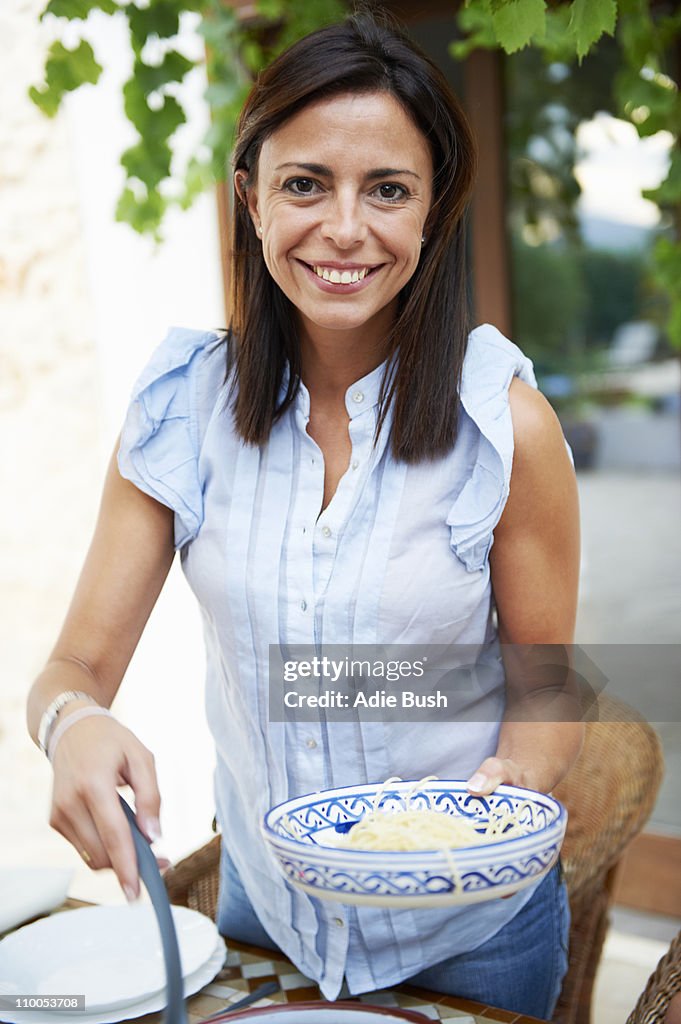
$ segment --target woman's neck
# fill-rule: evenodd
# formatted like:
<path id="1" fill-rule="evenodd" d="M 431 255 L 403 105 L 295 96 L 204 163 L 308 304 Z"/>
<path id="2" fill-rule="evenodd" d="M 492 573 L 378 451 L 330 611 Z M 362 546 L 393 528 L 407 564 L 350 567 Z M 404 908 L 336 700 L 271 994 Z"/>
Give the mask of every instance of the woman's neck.
<path id="1" fill-rule="evenodd" d="M 321 400 L 344 399 L 345 393 L 352 384 L 368 374 L 384 361 L 387 355 L 387 343 L 388 325 L 366 324 L 360 328 L 346 331 L 324 328 L 308 323 L 301 323 L 300 328 L 300 337 L 302 372 L 303 381 L 310 394 Z"/>

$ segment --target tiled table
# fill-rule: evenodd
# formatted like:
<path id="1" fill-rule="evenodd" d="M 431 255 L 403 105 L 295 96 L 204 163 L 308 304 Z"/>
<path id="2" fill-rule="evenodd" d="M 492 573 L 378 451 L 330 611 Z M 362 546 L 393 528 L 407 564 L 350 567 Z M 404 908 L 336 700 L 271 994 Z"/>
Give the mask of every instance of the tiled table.
<path id="1" fill-rule="evenodd" d="M 225 965 L 213 981 L 188 1000 L 188 1012 L 190 1024 L 198 1024 L 206 1017 L 237 1001 L 267 981 L 278 980 L 280 991 L 251 1005 L 262 1006 L 318 1000 L 322 997 L 316 984 L 298 972 L 297 968 L 281 954 L 236 942 L 227 939 L 228 951 Z M 414 1009 L 435 1022 L 442 1021 L 482 1024 L 547 1024 L 535 1018 L 497 1009 L 477 1002 L 444 995 L 407 985 L 400 985 L 393 989 L 383 990 L 353 998 L 364 1004 Z M 159 1012 L 121 1022 L 121 1024 L 161 1024 L 163 1015 Z M 56 913 L 88 905 L 76 900 L 68 900 Z"/>
<path id="2" fill-rule="evenodd" d="M 317 985 L 303 976 L 286 958 L 273 952 L 228 940 L 228 952 L 226 964 L 215 980 L 188 1001 L 189 1024 L 196 1024 L 230 1002 L 235 1002 L 267 981 L 278 980 L 282 990 L 254 1004 L 262 1007 L 276 1003 L 293 1003 L 322 999 Z M 384 990 L 356 997 L 361 1003 L 417 1010 L 434 1021 L 474 1021 L 478 1024 L 544 1024 L 535 1018 L 492 1008 L 479 1003 L 443 995 L 406 985 Z M 160 1024 L 161 1014 L 153 1014 L 138 1019 L 136 1024 Z"/>

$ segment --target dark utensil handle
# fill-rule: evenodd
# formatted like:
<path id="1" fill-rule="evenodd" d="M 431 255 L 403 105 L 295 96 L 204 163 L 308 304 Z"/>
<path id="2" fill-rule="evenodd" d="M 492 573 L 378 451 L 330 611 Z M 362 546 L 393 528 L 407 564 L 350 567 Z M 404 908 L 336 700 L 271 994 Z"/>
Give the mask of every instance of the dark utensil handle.
<path id="1" fill-rule="evenodd" d="M 273 981 L 263 984 L 243 998 L 234 1003 L 227 1006 L 202 1020 L 200 1024 L 219 1024 L 231 1014 L 280 990 L 280 983 Z"/>
<path id="2" fill-rule="evenodd" d="M 130 824 L 136 852 L 139 873 L 149 894 L 156 916 L 161 936 L 166 973 L 166 995 L 167 1003 L 163 1018 L 164 1024 L 188 1024 L 188 1020 L 184 998 L 184 988 L 178 942 L 168 896 L 155 857 L 147 840 L 141 832 L 136 822 L 133 810 L 119 793 L 121 804 Z"/>

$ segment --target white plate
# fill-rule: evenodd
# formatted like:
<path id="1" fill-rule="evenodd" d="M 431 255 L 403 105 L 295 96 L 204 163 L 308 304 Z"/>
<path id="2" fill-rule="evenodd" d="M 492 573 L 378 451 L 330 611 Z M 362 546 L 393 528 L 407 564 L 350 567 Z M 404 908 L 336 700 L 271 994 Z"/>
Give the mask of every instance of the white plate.
<path id="1" fill-rule="evenodd" d="M 16 927 L 32 918 L 49 912 L 64 903 L 73 872 L 72 868 L 14 867 L 2 867 L 0 871 L 0 933 Z"/>
<path id="2" fill-rule="evenodd" d="M 152 905 L 91 907 L 60 913 L 21 928 L 0 942 L 0 991 L 3 995 L 22 994 L 84 994 L 87 1011 L 112 1010 L 157 995 L 165 988 L 165 970 L 160 935 Z M 173 917 L 178 937 L 183 977 L 190 975 L 210 959 L 216 947 L 218 933 L 215 924 L 206 916 L 183 907 L 172 907 Z"/>
<path id="3" fill-rule="evenodd" d="M 36 1011 L 0 1011 L 0 1021 L 4 1024 L 114 1024 L 161 1010 L 166 1006 L 165 990 L 154 996 L 108 1012 L 97 1012 L 79 1011 L 75 1013 Z M 211 982 L 220 971 L 226 959 L 227 951 L 222 937 L 218 936 L 214 951 L 209 960 L 196 971 L 184 979 L 184 993 L 187 998 L 199 991 Z"/>
<path id="4" fill-rule="evenodd" d="M 344 1002 L 339 1005 L 329 1004 L 313 1005 L 302 1003 L 295 1006 L 276 1006 L 238 1011 L 232 1015 L 231 1020 L 247 1024 L 298 1024 L 303 1018 L 306 1024 L 404 1024 L 408 1021 L 414 1022 L 419 1021 L 427 1022 L 431 1019 L 416 1009 L 408 1011 L 397 1008 L 366 1005 Z M 476 1024 L 471 1016 L 456 1017 L 456 1024 Z"/>

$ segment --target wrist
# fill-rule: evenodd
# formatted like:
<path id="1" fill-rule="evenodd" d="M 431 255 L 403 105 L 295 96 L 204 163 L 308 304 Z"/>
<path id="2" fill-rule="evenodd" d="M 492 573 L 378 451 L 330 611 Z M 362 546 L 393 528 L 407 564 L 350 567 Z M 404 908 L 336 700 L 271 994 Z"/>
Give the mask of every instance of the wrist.
<path id="1" fill-rule="evenodd" d="M 37 742 L 41 750 L 47 755 L 48 745 L 53 731 L 71 704 L 75 704 L 80 708 L 87 706 L 99 706 L 98 702 L 95 697 L 85 691 L 73 690 L 65 690 L 60 693 L 47 705 L 40 718 L 37 734 Z M 75 706 L 72 710 L 76 710 Z"/>
<path id="2" fill-rule="evenodd" d="M 94 704 L 85 704 L 57 724 L 50 734 L 46 754 L 51 763 L 53 762 L 57 747 L 64 734 L 73 726 L 83 719 L 88 717 L 101 716 L 112 718 L 114 717 L 109 710 L 98 705 Z"/>

